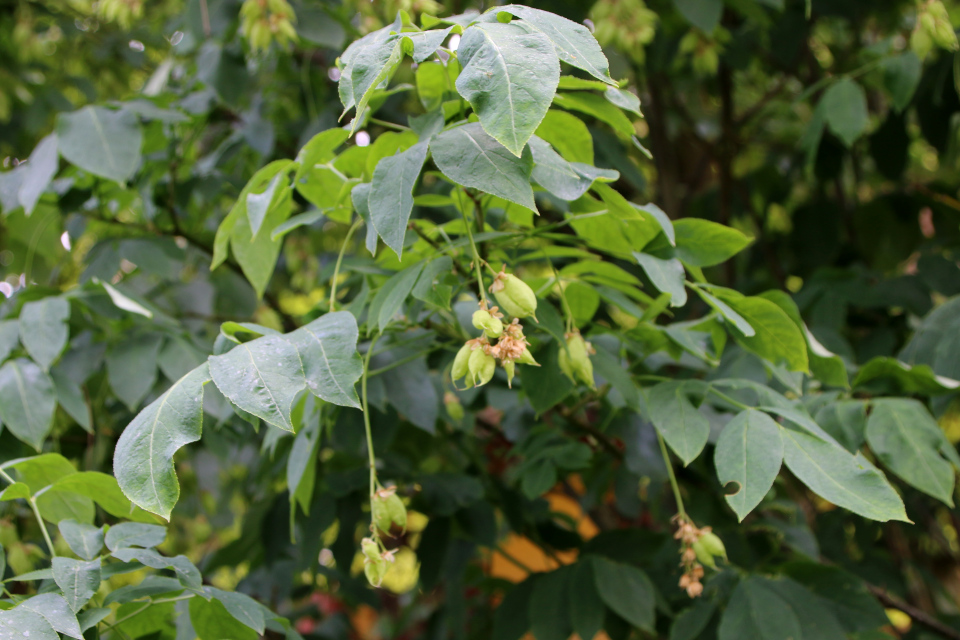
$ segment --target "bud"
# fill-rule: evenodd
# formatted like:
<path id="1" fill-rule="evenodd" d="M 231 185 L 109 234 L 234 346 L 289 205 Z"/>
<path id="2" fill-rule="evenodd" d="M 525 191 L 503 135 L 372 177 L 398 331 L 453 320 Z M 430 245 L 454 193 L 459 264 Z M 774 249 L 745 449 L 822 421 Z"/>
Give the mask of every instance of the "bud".
<path id="1" fill-rule="evenodd" d="M 700 563 L 711 568 L 716 568 L 715 557 L 726 559 L 726 553 L 724 544 L 720 538 L 710 531 L 702 531 L 700 537 L 692 546 Z"/>
<path id="2" fill-rule="evenodd" d="M 592 347 L 583 338 L 579 332 L 567 334 L 566 347 L 561 349 L 559 355 L 559 367 L 575 384 L 578 379 L 592 389 L 595 389 L 593 374 L 593 366 L 588 355 L 592 352 Z"/>
<path id="3" fill-rule="evenodd" d="M 389 534 L 393 525 L 402 529 L 406 528 L 407 515 L 405 506 L 399 496 L 395 494 L 396 487 L 390 487 L 376 492 L 371 501 L 371 515 L 374 525 L 382 531 Z"/>
<path id="4" fill-rule="evenodd" d="M 486 353 L 483 348 L 479 348 L 471 352 L 468 363 L 469 373 L 469 379 L 473 386 L 482 386 L 491 380 L 495 371 L 496 361 L 494 357 Z"/>
<path id="5" fill-rule="evenodd" d="M 448 391 L 444 396 L 444 402 L 448 415 L 456 422 L 462 421 L 465 415 L 463 407 L 456 395 Z"/>
<path id="6" fill-rule="evenodd" d="M 455 381 L 466 376 L 469 372 L 468 363 L 472 350 L 472 347 L 470 343 L 466 343 L 461 347 L 456 356 L 453 363 L 451 373 L 451 378 Z"/>
<path id="7" fill-rule="evenodd" d="M 475 311 L 472 318 L 473 327 L 483 331 L 488 338 L 498 338 L 503 332 L 504 327 L 501 320 L 492 315 L 490 311 L 483 309 Z"/>
<path id="8" fill-rule="evenodd" d="M 520 318 L 531 316 L 536 320 L 535 315 L 537 304 L 537 299 L 532 289 L 525 283 L 514 275 L 505 273 L 505 267 L 495 278 L 489 289 L 494 295 L 499 305 L 507 314 Z"/>

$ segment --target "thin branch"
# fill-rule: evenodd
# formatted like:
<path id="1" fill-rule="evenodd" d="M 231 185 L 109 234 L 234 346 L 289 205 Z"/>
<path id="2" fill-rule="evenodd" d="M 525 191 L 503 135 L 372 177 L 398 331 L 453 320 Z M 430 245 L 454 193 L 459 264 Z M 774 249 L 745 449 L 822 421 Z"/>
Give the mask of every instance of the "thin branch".
<path id="1" fill-rule="evenodd" d="M 945 624 L 933 616 L 897 598 L 882 588 L 869 583 L 865 583 L 869 591 L 886 607 L 897 609 L 906 614 L 916 622 L 937 633 L 943 637 L 952 640 L 960 640 L 960 631 Z"/>

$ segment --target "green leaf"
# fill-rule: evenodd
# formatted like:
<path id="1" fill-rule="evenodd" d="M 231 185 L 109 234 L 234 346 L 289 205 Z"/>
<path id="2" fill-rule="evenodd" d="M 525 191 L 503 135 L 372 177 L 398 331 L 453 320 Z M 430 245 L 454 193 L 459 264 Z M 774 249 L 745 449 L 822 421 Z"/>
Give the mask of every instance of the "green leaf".
<path id="1" fill-rule="evenodd" d="M 770 588 L 769 581 L 757 576 L 750 576 L 741 582 L 734 591 L 722 616 L 718 631 L 718 640 L 799 640 L 804 639 L 800 622 L 791 606 L 777 592 Z"/>
<path id="2" fill-rule="evenodd" d="M 470 103 L 477 115 L 484 130 L 517 157 L 520 157 L 527 142 L 543 119 L 554 97 L 559 79 L 560 69 L 556 51 L 550 39 L 540 31 L 533 31 L 514 23 L 506 24 L 498 23 L 474 23 L 463 32 L 457 52 L 462 69 L 456 81 L 456 89 Z"/>
<path id="3" fill-rule="evenodd" d="M 635 627 L 652 632 L 654 627 L 655 617 L 654 609 L 655 601 L 655 591 L 653 585 L 644 572 L 632 566 L 615 562 L 603 557 L 595 557 L 593 562 L 596 587 L 604 603 L 619 616 Z"/>
<path id="4" fill-rule="evenodd" d="M 698 267 L 709 267 L 724 262 L 747 247 L 754 240 L 737 229 L 699 218 L 683 218 L 673 222 L 676 240 L 676 255 L 686 264 Z"/>
<path id="5" fill-rule="evenodd" d="M 539 414 L 548 410 L 564 399 L 572 391 L 573 385 L 560 369 L 558 362 L 558 349 L 556 344 L 549 344 L 534 352 L 535 359 L 540 363 L 541 367 L 525 366 L 519 366 L 518 370 L 523 386 L 524 391 L 535 411 Z"/>
<path id="6" fill-rule="evenodd" d="M 352 121 L 350 133 L 354 133 L 375 90 L 382 84 L 388 81 L 396 70 L 403 58 L 403 38 L 398 35 L 386 37 L 385 41 L 362 48 L 351 61 L 348 72 L 353 93 L 353 98 L 356 108 L 356 116 Z"/>
<path id="7" fill-rule="evenodd" d="M 18 320 L 7 320 L 5 321 L 0 321 L 0 363 L 6 360 L 12 351 L 16 348 L 19 343 L 19 324 Z"/>
<path id="8" fill-rule="evenodd" d="M 290 498 L 290 522 L 292 530 L 295 523 L 295 506 L 298 502 L 303 512 L 309 515 L 311 501 L 315 484 L 316 468 L 320 438 L 320 420 L 313 420 L 297 432 L 288 458 L 286 473 L 287 487 Z"/>
<path id="9" fill-rule="evenodd" d="M 545 141 L 534 135 L 529 142 L 534 163 L 532 178 L 540 185 L 559 198 L 569 201 L 576 200 L 589 190 L 594 181 L 612 182 L 619 178 L 619 172 L 601 169 L 582 163 L 570 163 L 563 158 Z"/>
<path id="10" fill-rule="evenodd" d="M 497 196 L 531 210 L 536 211 L 530 180 L 533 167 L 531 152 L 525 152 L 518 158 L 493 138 L 477 123 L 471 123 L 448 130 L 433 138 L 429 145 L 434 161 L 442 173 L 455 182 L 465 187 L 478 189 Z"/>
<path id="11" fill-rule="evenodd" d="M 235 619 L 220 600 L 215 598 L 208 601 L 203 599 L 194 597 L 189 602 L 190 622 L 199 640 L 220 640 L 227 637 L 233 640 L 255 640 L 259 637 L 258 633 Z"/>
<path id="12" fill-rule="evenodd" d="M 603 199 L 601 204 L 587 195 L 572 204 L 571 208 L 576 215 L 571 224 L 579 236 L 587 240 L 589 245 L 605 253 L 630 259 L 634 251 L 639 251 L 660 234 L 660 224 L 650 216 L 644 215 L 618 192 L 606 184 L 595 183 L 592 188 Z M 593 213 L 597 215 L 582 215 Z"/>
<path id="13" fill-rule="evenodd" d="M 101 581 L 101 560 L 97 558 L 89 561 L 84 561 L 61 557 L 53 557 L 52 566 L 56 583 L 63 592 L 64 598 L 72 611 L 77 612 L 82 608 L 99 589 Z"/>
<path id="14" fill-rule="evenodd" d="M 273 274 L 283 241 L 283 237 L 274 238 L 272 234 L 265 233 L 254 236 L 250 227 L 248 217 L 244 216 L 237 221 L 230 239 L 230 245 L 234 255 L 244 274 L 261 299 Z M 282 199 L 271 206 L 263 222 L 265 228 L 273 230 L 288 218 L 291 210 L 290 190 L 286 190 Z"/>
<path id="15" fill-rule="evenodd" d="M 782 429 L 784 448 L 784 461 L 793 474 L 817 494 L 829 501 L 867 518 L 880 521 L 897 520 L 909 522 L 900 497 L 880 472 L 860 454 L 852 455 L 837 444 L 830 443 L 813 436 L 788 429 Z"/>
<path id="16" fill-rule="evenodd" d="M 88 471 L 71 474 L 57 480 L 48 491 L 37 499 L 40 504 L 50 496 L 57 494 L 76 494 L 89 498 L 98 504 L 108 513 L 116 517 L 138 520 L 146 518 L 152 521 L 151 517 L 139 511 L 136 507 L 123 493 L 115 477 L 101 472 Z"/>
<path id="17" fill-rule="evenodd" d="M 212 587 L 204 587 L 204 591 L 215 600 L 219 601 L 233 618 L 263 636 L 265 626 L 264 607 L 255 600 L 242 593 L 225 591 Z"/>
<path id="18" fill-rule="evenodd" d="M 294 397 L 307 385 L 297 348 L 286 339 L 276 336 L 265 336 L 237 346 L 223 355 L 211 356 L 208 361 L 210 374 L 219 391 L 239 408 L 285 431 L 294 432 L 290 414 Z"/>
<path id="19" fill-rule="evenodd" d="M 139 507 L 168 519 L 179 496 L 179 487 L 173 463 L 173 456 L 182 446 L 201 439 L 203 385 L 211 379 L 209 366 L 205 363 L 179 380 L 165 393 L 141 411 L 126 428 L 117 443 L 114 455 L 114 473 L 124 494 Z"/>
<path id="20" fill-rule="evenodd" d="M 200 590 L 202 583 L 201 574 L 194 564 L 184 555 L 180 555 L 173 557 L 166 557 L 161 555 L 154 549 L 121 548 L 111 553 L 114 557 L 124 562 L 136 561 L 148 567 L 155 569 L 172 569 L 181 583 L 186 587 L 193 590 Z"/>
<path id="21" fill-rule="evenodd" d="M 687 386 L 682 382 L 670 381 L 661 383 L 647 390 L 646 397 L 651 420 L 671 448 L 681 459 L 686 466 L 698 456 L 706 444 L 710 430 L 708 419 L 694 407 L 687 395 Z"/>
<path id="22" fill-rule="evenodd" d="M 428 147 L 427 142 L 421 142 L 396 155 L 385 157 L 378 163 L 374 172 L 368 202 L 371 222 L 384 242 L 401 258 L 407 227 L 413 207 L 413 191 L 427 157 Z"/>
<path id="23" fill-rule="evenodd" d="M 724 496 L 741 521 L 758 505 L 772 486 L 779 472 L 783 458 L 783 444 L 779 426 L 766 414 L 751 408 L 740 413 L 724 427 L 717 442 L 715 452 L 715 463 L 718 479 L 722 485 L 732 482 L 736 483 L 735 492 Z"/>
<path id="24" fill-rule="evenodd" d="M 856 453 L 865 441 L 865 433 L 867 414 L 867 402 L 862 400 L 841 400 L 824 405 L 818 410 L 814 418 L 816 423 L 846 449 L 852 453 Z"/>
<path id="25" fill-rule="evenodd" d="M 960 387 L 960 381 L 937 375 L 928 365 L 920 364 L 912 366 L 891 357 L 881 357 L 873 358 L 863 365 L 858 372 L 853 382 L 853 387 L 860 387 L 878 379 L 888 379 L 894 381 L 900 392 L 904 394 L 938 395 L 957 391 Z"/>
<path id="26" fill-rule="evenodd" d="M 556 14 L 521 5 L 506 5 L 490 9 L 498 13 L 505 12 L 520 18 L 528 25 L 543 33 L 553 43 L 558 57 L 565 63 L 588 72 L 594 77 L 610 85 L 616 86 L 616 82 L 610 77 L 608 61 L 595 37 L 585 26 Z"/>
<path id="27" fill-rule="evenodd" d="M 97 106 L 87 106 L 77 111 L 59 114 L 57 124 L 58 147 L 61 155 L 70 162 L 89 173 L 124 184 L 136 173 L 141 161 L 142 131 L 136 116 L 125 110 L 117 111 Z"/>
<path id="28" fill-rule="evenodd" d="M 634 93 L 615 87 L 606 87 L 604 94 L 605 98 L 620 109 L 634 113 L 639 117 L 643 117 L 640 107 L 640 99 Z"/>
<path id="29" fill-rule="evenodd" d="M 87 433 L 92 433 L 92 425 L 90 411 L 83 390 L 80 385 L 75 382 L 59 370 L 55 368 L 50 371 L 51 380 L 54 384 L 58 403 Z"/>
<path id="30" fill-rule="evenodd" d="M 244 187 L 231 210 L 218 227 L 214 241 L 214 249 L 210 269 L 212 271 L 222 264 L 228 258 L 228 249 L 232 237 L 239 221 L 247 218 L 247 198 L 249 194 L 262 192 L 269 184 L 273 178 L 283 171 L 288 171 L 293 164 L 291 160 L 277 160 L 268 164 L 256 172 Z"/>
<path id="31" fill-rule="evenodd" d="M 424 266 L 422 261 L 396 273 L 386 282 L 381 287 L 371 304 L 370 310 L 371 320 L 376 311 L 377 325 L 379 332 L 384 330 L 400 311 L 404 303 L 409 296 L 421 273 Z"/>
<path id="32" fill-rule="evenodd" d="M 716 605 L 706 598 L 698 598 L 692 606 L 679 613 L 671 626 L 669 640 L 698 640 L 716 612 Z"/>
<path id="33" fill-rule="evenodd" d="M 106 356 L 107 372 L 111 387 L 116 395 L 132 411 L 136 410 L 156 383 L 158 375 L 157 362 L 163 338 L 160 334 L 150 334 L 143 336 L 133 336 L 111 347 Z"/>
<path id="34" fill-rule="evenodd" d="M 846 640 L 847 636 L 843 627 L 837 617 L 825 604 L 822 599 L 818 597 L 799 584 L 789 579 L 765 580 L 770 588 L 790 606 L 796 616 L 802 630 L 802 638 L 815 638 L 819 640 Z"/>
<path id="35" fill-rule="evenodd" d="M 776 365 L 783 365 L 792 371 L 808 371 L 809 367 L 806 342 L 803 335 L 796 325 L 782 309 L 774 303 L 764 298 L 743 296 L 731 290 L 716 288 L 712 292 L 730 307 L 746 321 L 756 333 L 752 336 L 734 334 L 738 342 L 746 348 Z"/>
<path id="36" fill-rule="evenodd" d="M 32 213 L 40 197 L 46 190 L 57 172 L 59 163 L 58 146 L 58 140 L 56 134 L 50 134 L 42 139 L 33 150 L 25 166 L 18 192 L 18 198 L 26 216 Z"/>
<path id="37" fill-rule="evenodd" d="M 49 297 L 24 304 L 20 316 L 20 341 L 34 361 L 46 371 L 59 357 L 67 342 L 69 329 L 67 325 L 70 315 L 70 306 L 66 299 L 58 297 Z"/>
<path id="38" fill-rule="evenodd" d="M 672 221 L 662 209 L 652 202 L 645 205 L 641 205 L 630 202 L 635 208 L 653 217 L 659 224 L 668 242 L 671 246 L 676 246 L 676 233 Z"/>
<path id="39" fill-rule="evenodd" d="M 5 612 L 0 612 L 0 616 L 17 611 L 29 612 L 41 618 L 47 624 L 45 629 L 43 625 L 37 626 L 35 621 L 15 629 L 18 635 L 11 635 L 10 638 L 25 637 L 22 632 L 36 630 L 43 635 L 35 636 L 47 640 L 47 629 L 81 640 L 83 639 L 76 616 L 70 609 L 62 596 L 52 593 L 46 593 L 34 596 L 24 601 L 13 610 Z M 54 632 L 51 638 L 58 638 Z M 0 617 L 1 625 L 4 617 Z M 0 625 L 0 630 L 4 629 Z"/>
<path id="40" fill-rule="evenodd" d="M 354 93 L 353 65 L 357 58 L 366 50 L 375 50 L 379 48 L 389 39 L 394 36 L 390 32 L 399 32 L 402 26 L 400 22 L 396 22 L 370 33 L 349 45 L 340 56 L 339 63 L 341 74 L 338 86 L 339 95 L 344 108 L 344 113 L 356 104 Z M 358 114 L 362 111 L 358 108 Z"/>
<path id="41" fill-rule="evenodd" d="M 34 640 L 60 640 L 60 637 L 50 624 L 42 616 L 23 607 L 18 607 L 7 611 L 0 611 L 0 637 L 7 638 L 23 638 L 24 632 L 31 634 Z"/>
<path id="42" fill-rule="evenodd" d="M 450 309 L 450 300 L 452 293 L 452 286 L 434 282 L 451 273 L 453 264 L 450 256 L 443 256 L 429 262 L 424 268 L 412 291 L 413 297 L 443 309 Z"/>
<path id="43" fill-rule="evenodd" d="M 867 127 L 869 119 L 865 92 L 859 84 L 850 78 L 841 78 L 827 89 L 824 93 L 821 102 L 827 126 L 847 147 L 851 147 L 856 140 L 863 134 Z"/>
<path id="44" fill-rule="evenodd" d="M 771 290 L 762 293 L 758 296 L 776 303 L 790 318 L 802 333 L 807 343 L 809 363 L 814 377 L 829 385 L 849 388 L 846 366 L 842 358 L 826 349 L 812 334 L 804 323 L 797 306 L 793 299 L 785 292 L 778 290 Z"/>
<path id="45" fill-rule="evenodd" d="M 722 0 L 674 0 L 674 4 L 683 17 L 694 26 L 709 35 L 719 23 L 723 8 L 723 4 Z"/>
<path id="46" fill-rule="evenodd" d="M 104 542 L 104 535 L 103 528 L 66 519 L 58 523 L 59 530 L 65 541 L 73 552 L 85 560 L 91 560 L 99 555 Z"/>
<path id="47" fill-rule="evenodd" d="M 31 494 L 29 487 L 24 483 L 18 481 L 7 486 L 0 494 L 0 501 L 6 501 L 29 498 Z"/>
<path id="48" fill-rule="evenodd" d="M 324 315 L 286 336 L 287 340 L 296 346 L 302 362 L 307 387 L 311 393 L 324 400 L 338 405 L 359 408 L 360 404 L 355 389 L 356 382 L 362 376 L 363 368 L 362 361 L 356 349 L 359 333 L 355 317 L 350 312 L 333 312 Z"/>
<path id="49" fill-rule="evenodd" d="M 569 607 L 570 622 L 574 630 L 581 639 L 592 640 L 602 628 L 606 612 L 604 604 L 597 589 L 591 557 L 585 557 L 575 564 L 572 574 L 567 582 L 567 603 Z"/>
<path id="50" fill-rule="evenodd" d="M 685 271 L 682 263 L 677 258 L 661 259 L 642 252 L 633 252 L 633 256 L 641 266 L 653 284 L 658 290 L 671 296 L 670 307 L 680 307 L 686 304 L 687 296 L 685 285 Z"/>
<path id="51" fill-rule="evenodd" d="M 331 128 L 315 134 L 299 151 L 296 159 L 297 167 L 294 179 L 294 184 L 299 185 L 301 181 L 309 170 L 320 164 L 327 164 L 335 158 L 336 151 L 346 140 L 349 136 L 349 132 L 342 128 Z"/>
<path id="52" fill-rule="evenodd" d="M 593 139 L 588 129 L 581 119 L 565 111 L 549 109 L 535 132 L 537 136 L 547 142 L 568 161 L 592 165 L 594 161 Z"/>
<path id="53" fill-rule="evenodd" d="M 5 363 L 0 369 L 0 420 L 13 435 L 39 451 L 52 426 L 56 405 L 55 391 L 50 377 L 39 367 L 28 359 L 20 358 Z"/>
<path id="54" fill-rule="evenodd" d="M 610 383 L 623 399 L 627 406 L 639 412 L 641 406 L 640 391 L 623 362 L 615 355 L 607 351 L 603 346 L 597 345 L 595 349 L 596 353 L 592 355 L 591 360 L 594 365 L 595 373 Z"/>
<path id="55" fill-rule="evenodd" d="M 108 530 L 105 537 L 105 543 L 108 549 L 115 551 L 122 548 L 137 547 L 149 548 L 161 545 L 165 540 L 167 531 L 165 527 L 157 525 L 125 522 L 111 526 Z"/>
<path id="56" fill-rule="evenodd" d="M 746 319 L 735 311 L 727 304 L 707 291 L 706 287 L 701 286 L 697 286 L 694 290 L 705 302 L 722 316 L 725 320 L 729 322 L 742 334 L 747 337 L 752 337 L 756 335 L 756 332 Z"/>
<path id="57" fill-rule="evenodd" d="M 569 111 L 578 111 L 591 116 L 609 125 L 621 137 L 628 138 L 634 134 L 634 127 L 629 118 L 616 106 L 601 96 L 595 94 L 583 92 L 575 92 L 571 93 L 557 93 L 553 98 L 553 104 Z"/>
<path id="58" fill-rule="evenodd" d="M 536 640 L 568 640 L 572 630 L 568 614 L 567 592 L 570 575 L 570 567 L 562 567 L 548 573 L 541 574 L 535 582 L 529 603 L 529 611 L 530 629 Z"/>
<path id="59" fill-rule="evenodd" d="M 922 75 L 922 62 L 913 51 L 908 51 L 899 55 L 884 60 L 881 64 L 884 74 L 884 86 L 891 98 L 893 107 L 898 113 L 902 112 L 909 104 L 914 96 Z"/>
<path id="60" fill-rule="evenodd" d="M 785 574 L 805 587 L 818 597 L 823 608 L 831 610 L 840 623 L 848 633 L 862 632 L 878 628 L 890 623 L 883 608 L 869 591 L 861 579 L 837 567 L 810 562 L 797 562 L 786 563 L 782 568 Z"/>
<path id="61" fill-rule="evenodd" d="M 872 410 L 866 424 L 866 439 L 871 449 L 883 463 L 907 483 L 953 507 L 952 496 L 955 484 L 955 472 L 951 464 L 938 453 L 946 442 L 942 431 L 924 405 L 914 399 L 900 398 L 886 398 L 872 401 Z"/>
<path id="62" fill-rule="evenodd" d="M 278 174 L 272 178 L 262 193 L 251 192 L 247 194 L 246 201 L 247 219 L 252 235 L 256 237 L 271 209 L 279 203 L 290 188 L 289 184 L 281 185 L 281 180 L 285 181 L 287 177 L 285 174 Z"/>
<path id="63" fill-rule="evenodd" d="M 351 200 L 357 213 L 364 221 L 366 228 L 365 246 L 371 255 L 375 256 L 378 242 L 378 235 L 375 228 L 372 224 L 370 219 L 369 204 L 369 195 L 371 187 L 370 183 L 362 183 L 354 186 L 351 191 Z"/>
<path id="64" fill-rule="evenodd" d="M 416 85 L 419 99 L 425 110 L 429 112 L 440 108 L 446 93 L 454 89 L 446 66 L 438 62 L 427 62 L 418 66 L 415 73 Z"/>

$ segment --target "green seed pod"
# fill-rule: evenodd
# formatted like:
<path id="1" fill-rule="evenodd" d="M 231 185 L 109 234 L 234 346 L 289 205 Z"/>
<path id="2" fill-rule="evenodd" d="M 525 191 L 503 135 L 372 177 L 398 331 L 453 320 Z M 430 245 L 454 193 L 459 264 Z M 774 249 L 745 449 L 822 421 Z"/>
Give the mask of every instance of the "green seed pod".
<path id="1" fill-rule="evenodd" d="M 944 49 L 954 51 L 958 49 L 958 41 L 956 33 L 953 28 L 948 19 L 946 20 L 937 20 L 933 36 L 938 45 Z"/>
<path id="2" fill-rule="evenodd" d="M 380 587 L 388 569 L 388 564 L 384 559 L 380 558 L 378 560 L 367 562 L 364 567 L 364 573 L 370 585 L 378 588 Z"/>
<path id="3" fill-rule="evenodd" d="M 473 386 L 482 386 L 491 380 L 495 372 L 496 362 L 495 358 L 486 353 L 480 348 L 473 351 L 470 355 L 468 363 L 469 373 L 469 378 Z"/>
<path id="4" fill-rule="evenodd" d="M 373 538 L 367 537 L 362 539 L 361 544 L 361 550 L 364 556 L 367 561 L 379 561 L 381 553 L 377 543 Z"/>
<path id="5" fill-rule="evenodd" d="M 515 360 L 517 363 L 522 364 L 539 366 L 539 365 L 534 358 L 527 347 L 526 347 L 520 357 Z"/>
<path id="6" fill-rule="evenodd" d="M 508 382 L 508 387 L 512 388 L 512 380 L 515 374 L 515 362 L 508 360 L 503 362 L 503 367 L 507 374 Z"/>
<path id="7" fill-rule="evenodd" d="M 502 321 L 494 316 L 487 310 L 482 309 L 475 311 L 472 317 L 472 322 L 475 328 L 483 331 L 488 338 L 498 338 L 502 335 L 504 327 Z"/>
<path id="8" fill-rule="evenodd" d="M 915 29 L 912 33 L 910 43 L 911 48 L 916 55 L 922 60 L 927 56 L 932 48 L 933 44 L 932 36 L 922 29 Z"/>
<path id="9" fill-rule="evenodd" d="M 716 568 L 715 558 L 719 557 L 726 560 L 726 554 L 725 547 L 721 539 L 710 531 L 702 532 L 701 536 L 692 546 L 700 563 L 711 568 Z"/>
<path id="10" fill-rule="evenodd" d="M 469 372 L 468 363 L 472 350 L 470 344 L 464 344 L 458 352 L 453 363 L 451 371 L 451 378 L 455 381 L 466 376 Z"/>
<path id="11" fill-rule="evenodd" d="M 385 499 L 380 497 L 379 495 L 375 495 L 371 500 L 371 519 L 376 528 L 384 532 L 389 534 L 392 522 L 392 517 L 387 506 Z"/>
<path id="12" fill-rule="evenodd" d="M 593 376 L 593 366 L 589 356 L 589 346 L 579 333 L 574 333 L 567 336 L 566 349 L 560 350 L 559 364 L 563 372 L 575 383 L 579 380 L 592 389 L 596 388 Z"/>
<path id="13" fill-rule="evenodd" d="M 444 403 L 448 414 L 455 422 L 459 422 L 463 420 L 465 414 L 463 406 L 455 394 L 449 392 L 444 395 Z"/>
<path id="14" fill-rule="evenodd" d="M 537 298 L 531 287 L 515 276 L 501 272 L 495 279 L 494 284 L 490 287 L 500 307 L 508 314 L 518 318 L 522 318 L 530 316 L 535 318 L 535 314 L 537 307 Z"/>
<path id="15" fill-rule="evenodd" d="M 395 494 L 391 494 L 386 498 L 385 503 L 392 525 L 396 526 L 405 531 L 407 523 L 407 511 L 401 498 Z"/>

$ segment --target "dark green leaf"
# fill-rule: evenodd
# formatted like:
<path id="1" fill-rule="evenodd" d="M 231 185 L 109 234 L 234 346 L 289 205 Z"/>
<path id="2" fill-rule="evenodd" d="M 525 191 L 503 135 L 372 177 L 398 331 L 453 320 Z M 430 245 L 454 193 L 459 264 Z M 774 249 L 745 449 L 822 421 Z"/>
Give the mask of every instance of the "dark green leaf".
<path id="1" fill-rule="evenodd" d="M 445 131 L 431 140 L 430 150 L 439 169 L 450 179 L 463 186 L 478 189 L 536 211 L 530 180 L 533 167 L 532 155 L 527 151 L 518 157 L 494 139 L 477 123 L 471 123 Z"/>
<path id="2" fill-rule="evenodd" d="M 688 265 L 700 267 L 712 266 L 724 262 L 747 247 L 754 240 L 737 229 L 699 218 L 683 218 L 673 222 L 676 241 L 676 255 Z"/>
<path id="3" fill-rule="evenodd" d="M 50 377 L 39 367 L 30 360 L 20 358 L 5 363 L 0 369 L 0 420 L 13 435 L 39 451 L 44 440 L 52 428 L 56 402 L 54 387 Z"/>
<path id="4" fill-rule="evenodd" d="M 46 371 L 58 359 L 68 340 L 68 329 L 67 322 L 70 316 L 70 305 L 65 299 L 58 297 L 48 297 L 24 305 L 20 315 L 20 340 L 30 356 Z"/>
<path id="5" fill-rule="evenodd" d="M 126 110 L 116 111 L 97 106 L 87 106 L 79 110 L 59 115 L 57 125 L 58 146 L 61 155 L 70 162 L 89 173 L 125 184 L 136 172 L 141 160 L 142 131 L 136 116 Z"/>
<path id="6" fill-rule="evenodd" d="M 377 165 L 371 186 L 368 204 L 371 222 L 384 242 L 401 258 L 406 231 L 413 205 L 413 190 L 427 157 L 428 147 L 427 142 L 421 142 L 396 155 L 383 158 Z"/>
<path id="7" fill-rule="evenodd" d="M 166 537 L 166 528 L 158 525 L 125 522 L 111 526 L 105 535 L 105 542 L 108 549 L 115 551 L 122 548 L 137 547 L 148 548 L 158 546 L 163 543 Z"/>
<path id="8" fill-rule="evenodd" d="M 549 108 L 559 81 L 559 63 L 553 43 L 543 32 L 518 25 L 495 22 L 474 24 L 464 31 L 457 52 L 462 70 L 456 81 L 456 89 L 473 107 L 485 131 L 518 158 Z"/>
<path id="9" fill-rule="evenodd" d="M 602 628 L 606 611 L 597 589 L 591 558 L 588 556 L 576 563 L 567 585 L 567 601 L 569 608 L 570 624 L 582 640 L 592 640 Z"/>
<path id="10" fill-rule="evenodd" d="M 593 562 L 596 588 L 605 604 L 618 615 L 635 627 L 652 632 L 655 620 L 654 606 L 655 602 L 655 592 L 652 584 L 644 572 L 630 565 L 618 563 L 598 555 Z"/>
<path id="11" fill-rule="evenodd" d="M 865 91 L 855 80 L 847 78 L 841 78 L 825 91 L 821 101 L 827 126 L 848 148 L 865 132 L 869 119 Z"/>
<path id="12" fill-rule="evenodd" d="M 741 582 L 733 592 L 728 605 L 721 618 L 717 640 L 800 640 L 805 638 L 802 634 L 802 627 L 792 607 L 778 594 L 770 588 L 769 581 L 761 577 L 751 576 Z"/>
<path id="13" fill-rule="evenodd" d="M 710 35 L 719 22 L 723 8 L 723 4 L 722 0 L 674 0 L 674 3 L 679 11 L 691 24 L 704 32 L 708 35 Z"/>
<path id="14" fill-rule="evenodd" d="M 61 521 L 58 525 L 61 534 L 72 551 L 85 560 L 91 560 L 99 555 L 104 542 L 103 528 L 81 523 L 69 519 Z"/>
<path id="15" fill-rule="evenodd" d="M 158 354 L 163 341 L 162 335 L 154 334 L 132 337 L 111 347 L 106 356 L 106 362 L 109 381 L 114 392 L 131 411 L 135 411 L 156 383 L 158 375 L 157 368 Z"/>
<path id="16" fill-rule="evenodd" d="M 200 439 L 202 422 L 203 385 L 211 379 L 208 365 L 204 364 L 179 380 L 165 393 L 139 413 L 123 432 L 116 446 L 114 456 L 114 472 L 124 494 L 140 507 L 169 519 L 169 515 L 179 496 L 179 486 L 173 463 L 173 455 L 183 446 Z"/>
<path id="17" fill-rule="evenodd" d="M 33 150 L 25 166 L 18 192 L 19 201 L 27 217 L 32 213 L 40 197 L 46 190 L 57 173 L 59 162 L 57 134 L 50 134 L 42 139 Z"/>
<path id="18" fill-rule="evenodd" d="M 570 635 L 572 630 L 568 615 L 568 607 L 567 596 L 568 582 L 571 576 L 570 567 L 562 567 L 548 573 L 543 574 L 535 581 L 530 599 L 528 615 L 530 622 L 530 629 L 537 640 L 566 640 Z"/>
<path id="19" fill-rule="evenodd" d="M 724 497 L 736 513 L 740 521 L 759 504 L 771 487 L 780 469 L 783 457 L 783 444 L 779 426 L 766 414 L 749 408 L 740 413 L 724 427 L 717 442 L 715 453 L 715 464 L 719 481 L 723 485 L 732 482 L 736 483 L 735 492 Z"/>
<path id="20" fill-rule="evenodd" d="M 673 258 L 664 260 L 642 252 L 634 252 L 633 255 L 657 289 L 671 295 L 670 306 L 675 307 L 680 307 L 686 304 L 687 296 L 685 285 L 685 270 L 680 260 Z"/>
<path id="21" fill-rule="evenodd" d="M 320 317 L 285 337 L 298 348 L 303 366 L 307 388 L 315 395 L 328 402 L 340 405 L 359 408 L 360 404 L 354 387 L 363 370 L 362 362 L 356 349 L 359 333 L 355 317 L 347 312 L 333 312 Z"/>
<path id="22" fill-rule="evenodd" d="M 708 419 L 694 407 L 687 395 L 688 389 L 684 383 L 671 381 L 661 383 L 647 390 L 646 397 L 651 420 L 663 436 L 667 443 L 686 465 L 693 461 L 700 453 L 706 444 L 710 430 Z"/>
<path id="23" fill-rule="evenodd" d="M 77 612 L 82 608 L 99 589 L 101 581 L 101 562 L 99 558 L 89 561 L 84 561 L 61 557 L 53 557 L 52 564 L 55 581 L 62 591 L 65 599 L 72 611 Z"/>

